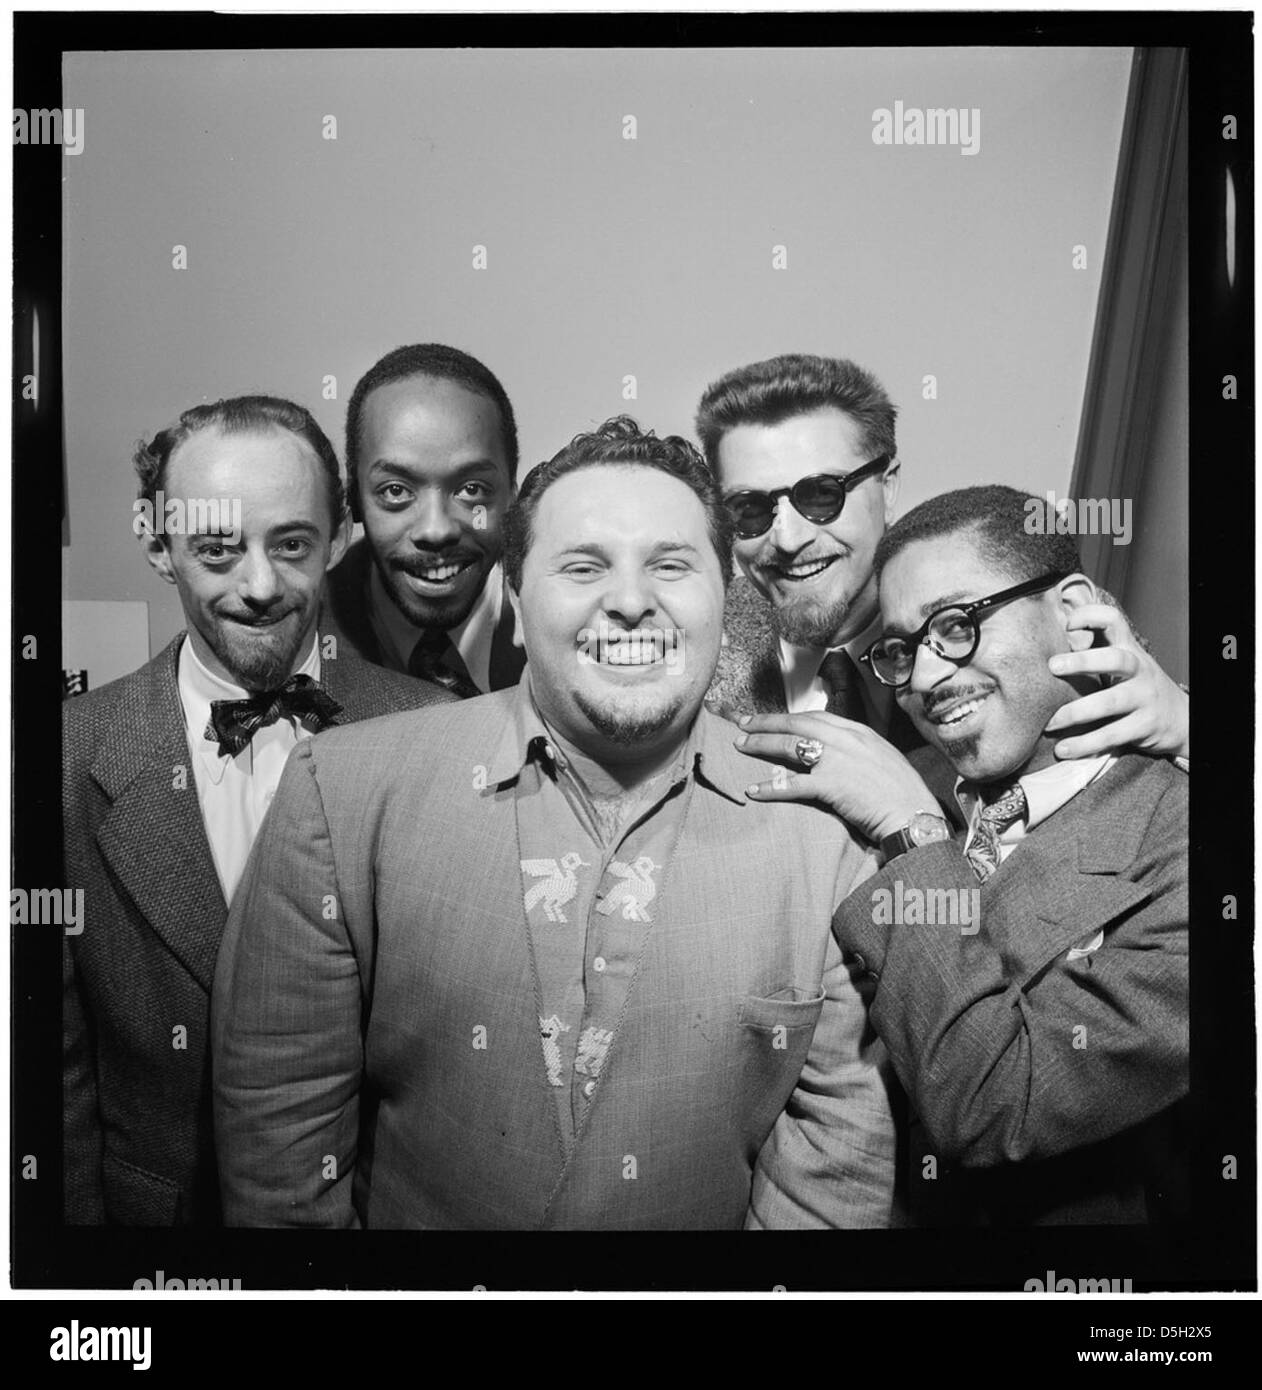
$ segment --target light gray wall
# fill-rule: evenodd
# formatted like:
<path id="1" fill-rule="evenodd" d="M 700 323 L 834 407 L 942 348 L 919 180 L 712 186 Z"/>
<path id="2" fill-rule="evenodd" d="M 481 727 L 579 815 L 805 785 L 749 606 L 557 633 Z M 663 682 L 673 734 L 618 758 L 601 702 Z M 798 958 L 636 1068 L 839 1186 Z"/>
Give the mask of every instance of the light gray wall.
<path id="1" fill-rule="evenodd" d="M 1126 94 L 1130 49 L 399 51 L 67 54 L 64 103 L 84 109 L 85 150 L 65 166 L 65 388 L 71 546 L 64 552 L 66 597 L 149 600 L 154 650 L 182 625 L 174 592 L 150 573 L 131 534 L 130 448 L 195 401 L 262 389 L 307 403 L 341 449 L 345 402 L 357 376 L 385 351 L 406 341 L 444 340 L 481 356 L 503 380 L 518 413 L 525 470 L 577 432 L 624 408 L 661 432 L 689 432 L 698 395 L 709 380 L 739 363 L 791 350 L 852 356 L 875 371 L 900 405 L 905 507 L 947 487 L 992 480 L 1063 495 L 1070 479 Z M 981 109 L 981 151 L 873 144 L 872 112 L 903 104 Z M 188 246 L 188 270 L 170 268 L 174 244 Z M 938 377 L 938 400 L 922 400 L 923 375 Z M 773 245 L 787 246 L 788 270 L 772 270 Z M 488 247 L 488 269 L 472 270 L 473 245 Z M 321 400 L 322 378 L 337 376 L 337 400 Z M 326 114 L 337 116 L 338 140 L 320 138 Z M 637 376 L 638 400 L 623 400 L 623 376 Z M 1072 268 L 1074 245 L 1087 247 L 1087 270 Z M 637 140 L 622 138 L 626 114 L 637 117 Z"/>

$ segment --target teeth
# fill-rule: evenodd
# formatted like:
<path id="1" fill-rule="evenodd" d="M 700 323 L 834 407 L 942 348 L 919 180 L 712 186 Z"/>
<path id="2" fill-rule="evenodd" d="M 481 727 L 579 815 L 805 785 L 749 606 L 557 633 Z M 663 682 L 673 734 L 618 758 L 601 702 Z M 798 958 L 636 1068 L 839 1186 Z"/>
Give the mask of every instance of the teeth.
<path id="1" fill-rule="evenodd" d="M 428 582 L 443 582 L 455 576 L 464 568 L 463 564 L 457 563 L 444 564 L 420 568 L 420 576 Z"/>
<path id="2" fill-rule="evenodd" d="M 600 643 L 600 659 L 612 665 L 629 666 L 646 665 L 660 660 L 665 656 L 666 633 L 658 630 L 636 630 L 612 635 Z"/>
<path id="3" fill-rule="evenodd" d="M 823 571 L 829 564 L 830 560 L 822 560 L 782 568 L 782 573 L 789 577 L 797 579 L 811 577 Z"/>
<path id="4" fill-rule="evenodd" d="M 968 700 L 952 709 L 949 714 L 942 716 L 936 721 L 941 725 L 952 725 L 960 721 L 980 707 L 983 701 L 984 697 Z"/>

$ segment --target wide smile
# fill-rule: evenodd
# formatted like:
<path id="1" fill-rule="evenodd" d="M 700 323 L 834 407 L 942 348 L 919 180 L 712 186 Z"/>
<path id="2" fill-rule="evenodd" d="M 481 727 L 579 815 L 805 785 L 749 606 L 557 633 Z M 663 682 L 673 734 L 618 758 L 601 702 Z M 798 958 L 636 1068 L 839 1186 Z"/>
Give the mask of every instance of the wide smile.
<path id="1" fill-rule="evenodd" d="M 980 712 L 992 692 L 987 692 L 950 701 L 937 707 L 925 717 L 943 739 L 956 739 L 975 732 L 980 720 Z"/>
<path id="2" fill-rule="evenodd" d="M 613 630 L 597 632 L 586 628 L 578 634 L 577 643 L 581 662 L 618 673 L 637 673 L 657 670 L 674 665 L 682 645 L 683 633 L 677 630 L 641 628 L 629 630 Z"/>
<path id="3" fill-rule="evenodd" d="M 838 554 L 826 557 L 794 562 L 789 565 L 771 564 L 764 567 L 767 574 L 775 580 L 791 584 L 807 584 L 817 579 L 824 574 L 842 557 Z"/>
<path id="4" fill-rule="evenodd" d="M 431 564 L 415 565 L 399 570 L 409 588 L 416 594 L 428 597 L 443 594 L 452 590 L 463 575 L 476 566 L 477 560 L 473 558 L 438 561 Z"/>

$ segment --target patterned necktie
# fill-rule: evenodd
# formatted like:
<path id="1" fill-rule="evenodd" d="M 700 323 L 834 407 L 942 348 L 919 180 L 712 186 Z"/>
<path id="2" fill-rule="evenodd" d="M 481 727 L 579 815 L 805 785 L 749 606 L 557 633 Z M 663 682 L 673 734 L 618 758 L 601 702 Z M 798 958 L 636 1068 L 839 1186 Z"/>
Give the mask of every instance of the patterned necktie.
<path id="1" fill-rule="evenodd" d="M 285 716 L 293 716 L 306 725 L 313 725 L 316 731 L 328 726 L 342 707 L 318 682 L 308 675 L 299 674 L 290 677 L 277 689 L 258 692 L 245 699 L 212 701 L 210 708 L 211 716 L 205 732 L 207 740 L 217 740 L 220 754 L 235 756 L 250 743 L 255 732 Z"/>
<path id="2" fill-rule="evenodd" d="M 997 869 L 1001 861 L 999 840 L 1004 831 L 1027 815 L 1027 800 L 1022 786 L 1018 782 L 1006 788 L 990 803 L 982 807 L 973 835 L 964 852 L 980 882 L 984 883 Z"/>
<path id="3" fill-rule="evenodd" d="M 408 665 L 409 674 L 438 684 L 463 699 L 472 698 L 482 693 L 470 678 L 467 669 L 445 630 L 438 629 L 428 631 L 419 639 L 411 654 Z"/>
<path id="4" fill-rule="evenodd" d="M 862 677 L 848 654 L 841 648 L 827 654 L 821 666 L 819 675 L 827 694 L 826 712 L 864 724 L 869 724 L 862 697 Z"/>

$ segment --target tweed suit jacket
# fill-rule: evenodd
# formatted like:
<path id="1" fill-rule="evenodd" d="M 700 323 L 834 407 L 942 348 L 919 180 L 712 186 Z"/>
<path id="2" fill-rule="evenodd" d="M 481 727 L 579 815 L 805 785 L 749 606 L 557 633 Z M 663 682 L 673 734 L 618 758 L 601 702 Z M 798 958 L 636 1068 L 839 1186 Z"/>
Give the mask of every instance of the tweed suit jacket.
<path id="1" fill-rule="evenodd" d="M 84 887 L 85 922 L 81 934 L 66 939 L 63 960 L 65 1218 L 68 1224 L 118 1223 L 155 1226 L 218 1221 L 219 1204 L 210 1121 L 208 1025 L 210 986 L 227 911 L 202 820 L 176 681 L 181 635 L 138 671 L 65 704 L 63 723 L 64 872 L 66 884 Z M 338 723 L 453 700 L 436 685 L 378 670 L 345 651 L 322 661 L 322 684 L 343 707 Z"/>
<path id="2" fill-rule="evenodd" d="M 780 662 L 779 640 L 772 622 L 772 610 L 747 578 L 736 576 L 729 585 L 723 617 L 725 643 L 705 701 L 710 711 L 733 720 L 746 713 L 785 713 L 787 704 Z M 875 730 L 904 755 L 932 791 L 947 819 L 960 829 L 962 822 L 953 794 L 955 772 L 942 754 L 925 743 L 908 717 L 894 703 L 889 728 Z"/>
<path id="3" fill-rule="evenodd" d="M 813 807 L 746 802 L 755 764 L 734 748 L 731 726 L 702 710 L 697 735 L 700 758 L 624 1011 L 573 1147 L 563 1141 L 541 1048 L 539 994 L 523 897 L 517 822 L 514 701 L 530 699 L 522 686 L 435 710 L 323 733 L 294 750 L 252 855 L 225 934 L 214 995 L 216 1126 L 226 1222 L 258 1226 L 526 1229 L 694 1229 L 763 1226 L 880 1226 L 890 1219 L 895 1144 L 880 1050 L 867 1027 L 864 999 L 828 930 L 834 905 L 872 865 L 838 821 Z"/>
<path id="4" fill-rule="evenodd" d="M 371 623 L 368 602 L 368 582 L 372 560 L 366 539 L 362 538 L 349 547 L 339 564 L 329 573 L 320 631 L 334 635 L 365 661 L 386 667 L 390 665 Z M 510 603 L 505 599 L 500 620 L 492 637 L 489 671 L 491 690 L 510 688 L 518 683 L 525 664 L 525 651 L 515 643 L 515 617 Z"/>
<path id="5" fill-rule="evenodd" d="M 958 840 L 921 847 L 897 857 L 842 905 L 833 927 L 845 950 L 859 953 L 877 983 L 871 1016 L 941 1164 L 954 1165 L 948 1181 L 924 1182 L 941 1217 L 1002 1224 L 1141 1222 L 1180 1211 L 1185 1183 L 1181 1103 L 1188 1089 L 1188 895 L 1187 778 L 1168 762 L 1130 753 L 1025 837 L 980 889 L 980 930 L 968 935 L 957 926 L 877 924 L 876 895 L 979 887 Z"/>

